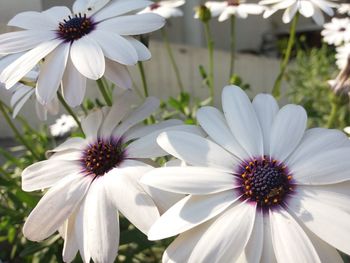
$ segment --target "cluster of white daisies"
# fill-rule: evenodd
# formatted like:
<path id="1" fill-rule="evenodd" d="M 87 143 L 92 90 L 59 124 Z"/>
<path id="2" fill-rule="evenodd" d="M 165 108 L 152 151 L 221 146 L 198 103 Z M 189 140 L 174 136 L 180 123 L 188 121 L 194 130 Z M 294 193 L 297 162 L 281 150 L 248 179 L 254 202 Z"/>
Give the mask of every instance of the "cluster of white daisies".
<path id="1" fill-rule="evenodd" d="M 113 262 L 117 256 L 120 233 L 118 214 L 122 214 L 151 240 L 156 240 L 178 236 L 163 254 L 163 262 L 342 262 L 339 251 L 350 255 L 350 171 L 350 142 L 342 132 L 322 128 L 306 129 L 307 117 L 305 110 L 301 106 L 289 105 L 280 108 L 272 95 L 258 94 L 252 102 L 240 87 L 226 86 L 222 93 L 222 111 L 213 107 L 202 107 L 196 115 L 200 126 L 184 125 L 180 120 L 172 119 L 145 126 L 143 121 L 159 108 L 159 100 L 149 96 L 140 107 L 131 110 L 132 98 L 131 83 L 126 67 L 151 58 L 150 50 L 138 40 L 137 35 L 149 33 L 163 27 L 165 18 L 182 14 L 178 8 L 184 1 L 165 1 L 154 3 L 144 0 L 113 0 L 98 1 L 78 0 L 71 11 L 65 7 L 55 7 L 42 12 L 26 12 L 18 14 L 8 24 L 25 30 L 0 35 L 0 80 L 8 90 L 16 86 L 16 98 L 12 104 L 18 107 L 35 92 L 38 102 L 48 110 L 57 104 L 56 92 L 60 91 L 68 104 L 74 107 L 81 104 L 84 98 L 87 79 L 97 80 L 103 76 L 126 90 L 114 98 L 114 106 L 93 110 L 81 121 L 85 137 L 72 137 L 48 153 L 49 159 L 30 165 L 22 172 L 22 187 L 24 191 L 48 190 L 26 220 L 23 230 L 24 236 L 33 241 L 42 241 L 58 231 L 64 240 L 63 260 L 71 263 L 78 251 L 85 262 Z M 297 11 L 320 22 L 320 9 L 329 14 L 333 3 L 323 0 L 298 1 L 288 0 L 271 0 L 263 2 L 270 5 L 269 12 L 287 8 L 284 21 L 290 21 Z M 263 8 L 235 1 L 226 1 L 219 4 L 207 3 L 223 21 L 232 14 L 244 17 L 248 14 L 261 12 Z M 163 156 L 174 157 L 163 167 L 156 167 L 151 160 Z M 36 66 L 40 69 L 37 75 L 31 73 Z"/>

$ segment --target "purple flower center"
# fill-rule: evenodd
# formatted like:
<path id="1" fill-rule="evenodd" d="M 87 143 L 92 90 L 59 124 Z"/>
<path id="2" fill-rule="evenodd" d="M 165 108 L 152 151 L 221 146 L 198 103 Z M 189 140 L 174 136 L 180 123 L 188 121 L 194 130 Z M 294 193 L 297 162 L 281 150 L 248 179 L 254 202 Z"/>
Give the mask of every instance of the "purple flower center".
<path id="1" fill-rule="evenodd" d="M 57 31 L 60 38 L 65 40 L 67 42 L 71 42 L 79 39 L 84 36 L 88 34 L 95 28 L 95 24 L 91 19 L 86 17 L 86 15 L 82 16 L 80 13 L 73 16 L 75 17 L 68 16 L 68 19 L 64 19 L 63 22 L 59 23 L 59 27 Z"/>
<path id="2" fill-rule="evenodd" d="M 159 8 L 160 6 L 161 5 L 157 3 L 153 3 L 155 4 L 150 5 L 150 10 L 154 10 Z"/>
<path id="3" fill-rule="evenodd" d="M 243 163 L 238 177 L 241 183 L 240 190 L 243 194 L 242 198 L 257 203 L 260 208 L 267 208 L 278 205 L 283 203 L 288 195 L 293 191 L 294 185 L 292 182 L 292 175 L 289 173 L 287 168 L 284 164 L 265 156 L 260 159 L 256 159 Z"/>
<path id="4" fill-rule="evenodd" d="M 113 139 L 107 140 L 102 139 L 98 139 L 95 143 L 91 144 L 84 150 L 82 159 L 81 160 L 81 164 L 83 168 L 83 172 L 89 175 L 101 176 L 108 172 L 112 169 L 118 166 L 126 158 L 126 154 L 124 149 L 123 144 L 121 139 L 117 140 Z"/>
<path id="5" fill-rule="evenodd" d="M 240 4 L 239 0 L 228 0 L 227 3 L 228 6 L 238 6 Z"/>

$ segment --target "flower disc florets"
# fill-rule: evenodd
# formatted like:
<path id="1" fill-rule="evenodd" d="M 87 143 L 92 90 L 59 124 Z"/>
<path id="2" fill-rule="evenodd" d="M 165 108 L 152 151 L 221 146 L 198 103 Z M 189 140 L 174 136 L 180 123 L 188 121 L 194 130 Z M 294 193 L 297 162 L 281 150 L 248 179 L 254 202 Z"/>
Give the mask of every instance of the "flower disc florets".
<path id="1" fill-rule="evenodd" d="M 149 9 L 150 7 L 150 10 L 154 10 L 159 8 L 160 6 L 160 4 L 158 3 L 152 3 L 154 4 L 150 5 Z"/>
<path id="2" fill-rule="evenodd" d="M 240 4 L 239 0 L 228 0 L 227 3 L 228 6 L 238 6 Z"/>
<path id="3" fill-rule="evenodd" d="M 89 145 L 84 151 L 83 157 L 81 160 L 82 165 L 85 173 L 90 175 L 101 176 L 108 172 L 112 169 L 118 166 L 125 158 L 125 152 L 123 148 L 122 140 L 109 139 L 111 140 L 98 139 L 95 143 Z"/>
<path id="4" fill-rule="evenodd" d="M 278 163 L 276 160 L 264 157 L 260 159 L 256 159 L 243 163 L 241 172 L 239 174 L 241 181 L 241 190 L 243 194 L 243 198 L 255 202 L 257 202 L 258 206 L 265 208 L 281 204 L 289 194 L 293 191 L 292 176 L 288 171 L 286 166 L 282 163 Z"/>
<path id="5" fill-rule="evenodd" d="M 69 42 L 80 39 L 82 37 L 88 34 L 94 29 L 95 25 L 93 21 L 89 18 L 86 17 L 86 13 L 83 17 L 81 13 L 80 13 L 73 16 L 75 17 L 68 16 L 68 19 L 64 19 L 59 25 L 58 33 L 61 38 L 68 42 Z"/>

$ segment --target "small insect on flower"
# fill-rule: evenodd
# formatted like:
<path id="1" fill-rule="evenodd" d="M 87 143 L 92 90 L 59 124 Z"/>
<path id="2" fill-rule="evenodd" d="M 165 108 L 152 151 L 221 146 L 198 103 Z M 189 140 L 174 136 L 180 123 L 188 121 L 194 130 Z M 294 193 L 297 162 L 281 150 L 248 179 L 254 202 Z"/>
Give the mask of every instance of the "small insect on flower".
<path id="1" fill-rule="evenodd" d="M 305 110 L 300 106 L 289 104 L 280 109 L 276 101 L 272 96 L 265 94 L 258 94 L 252 102 L 240 87 L 230 86 L 224 88 L 222 95 L 223 113 L 213 107 L 202 107 L 197 114 L 198 122 L 209 136 L 203 137 L 179 131 L 168 131 L 160 134 L 157 140 L 159 145 L 166 151 L 190 166 L 157 168 L 145 174 L 141 179 L 141 183 L 163 190 L 185 195 L 185 197 L 175 204 L 158 219 L 147 233 L 150 240 L 157 240 L 179 235 L 167 249 L 163 256 L 163 262 L 215 263 L 224 262 L 343 262 L 338 250 L 350 255 L 350 215 L 349 211 L 350 195 L 350 142 L 345 134 L 340 131 L 321 128 L 306 129 L 307 117 Z"/>

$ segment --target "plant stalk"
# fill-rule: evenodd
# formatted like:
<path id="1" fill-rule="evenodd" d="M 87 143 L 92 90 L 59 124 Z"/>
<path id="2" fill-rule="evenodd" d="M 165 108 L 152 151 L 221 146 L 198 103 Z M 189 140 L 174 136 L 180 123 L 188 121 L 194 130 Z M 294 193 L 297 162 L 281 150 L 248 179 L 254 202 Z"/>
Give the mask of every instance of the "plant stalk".
<path id="1" fill-rule="evenodd" d="M 205 36 L 206 36 L 208 52 L 209 54 L 209 73 L 208 84 L 210 92 L 211 103 L 213 104 L 214 102 L 214 57 L 214 42 L 212 38 L 211 33 L 209 22 L 204 22 Z"/>
<path id="2" fill-rule="evenodd" d="M 67 112 L 71 115 L 77 124 L 82 133 L 84 133 L 80 122 L 78 118 L 74 112 L 71 108 L 66 102 L 61 94 L 62 93 L 57 92 L 58 99 Z"/>
<path id="3" fill-rule="evenodd" d="M 230 67 L 229 78 L 229 82 L 230 82 L 232 77 L 234 73 L 235 54 L 235 23 L 236 19 L 235 16 L 231 16 L 230 19 Z"/>
<path id="4" fill-rule="evenodd" d="M 108 88 L 105 84 L 104 80 L 101 78 L 97 80 L 96 81 L 96 82 L 101 93 L 105 101 L 108 106 L 112 106 L 112 99 L 108 90 Z"/>

